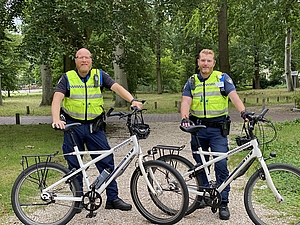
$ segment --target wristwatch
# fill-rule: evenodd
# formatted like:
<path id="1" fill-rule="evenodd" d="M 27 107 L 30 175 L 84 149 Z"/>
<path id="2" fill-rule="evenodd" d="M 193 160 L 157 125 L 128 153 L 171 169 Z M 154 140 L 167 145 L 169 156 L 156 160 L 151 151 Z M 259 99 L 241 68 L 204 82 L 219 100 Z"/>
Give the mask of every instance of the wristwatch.
<path id="1" fill-rule="evenodd" d="M 134 98 L 130 101 L 130 105 L 131 104 L 135 101 L 139 101 L 138 100 Z"/>

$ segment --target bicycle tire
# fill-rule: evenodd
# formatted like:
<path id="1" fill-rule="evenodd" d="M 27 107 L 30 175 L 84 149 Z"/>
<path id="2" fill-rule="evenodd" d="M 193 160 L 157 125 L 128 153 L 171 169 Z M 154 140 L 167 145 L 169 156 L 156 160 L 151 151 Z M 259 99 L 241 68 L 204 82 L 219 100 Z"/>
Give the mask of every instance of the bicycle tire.
<path id="1" fill-rule="evenodd" d="M 157 160 L 161 160 L 169 164 L 177 170 L 180 174 L 184 174 L 186 172 L 190 169 L 194 167 L 193 163 L 191 162 L 187 159 L 179 155 L 165 155 L 158 158 L 157 159 Z M 188 189 L 196 189 L 198 190 L 200 186 L 204 185 L 203 184 L 201 176 L 197 173 L 197 174 L 194 173 L 187 177 L 184 177 L 184 180 L 187 185 Z M 186 215 L 188 215 L 192 213 L 197 209 L 199 208 L 200 202 L 202 198 L 201 196 L 196 194 L 191 194 L 193 193 L 189 192 L 189 205 L 187 211 L 186 210 Z"/>
<path id="2" fill-rule="evenodd" d="M 156 180 L 159 184 L 159 188 L 155 183 L 148 174 L 149 181 L 153 184 L 154 189 L 158 191 L 161 187 L 163 191 L 157 194 L 156 198 L 159 198 L 161 202 L 164 202 L 165 207 L 169 206 L 169 210 L 167 212 L 163 210 L 159 207 L 153 201 L 153 193 L 149 189 L 145 180 L 141 172 L 139 167 L 135 170 L 131 178 L 131 195 L 134 203 L 139 212 L 147 219 L 152 223 L 157 224 L 161 224 L 165 225 L 174 224 L 181 220 L 184 216 L 186 212 L 188 205 L 188 190 L 186 185 L 182 177 L 177 170 L 168 164 L 162 161 L 154 160 L 143 162 L 146 173 L 152 170 Z"/>
<path id="3" fill-rule="evenodd" d="M 277 202 L 273 193 L 268 187 L 265 179 L 264 178 L 264 173 L 262 169 L 257 170 L 249 179 L 245 188 L 244 199 L 245 208 L 250 218 L 255 225 L 272 224 L 300 224 L 300 171 L 298 168 L 288 164 L 275 163 L 267 166 L 275 186 L 279 193 L 284 197 L 284 201 L 280 203 Z"/>
<path id="4" fill-rule="evenodd" d="M 41 190 L 63 178 L 70 170 L 60 164 L 52 162 L 45 163 L 41 162 L 42 163 L 35 164 L 25 169 L 17 178 L 12 188 L 11 199 L 13 211 L 21 222 L 26 225 L 56 225 L 67 224 L 74 216 L 79 206 L 80 202 L 74 202 L 58 200 L 56 201 L 43 201 L 41 198 Z M 75 178 L 67 182 L 63 182 L 50 192 L 54 195 L 75 196 L 81 196 L 80 186 L 78 180 Z"/>

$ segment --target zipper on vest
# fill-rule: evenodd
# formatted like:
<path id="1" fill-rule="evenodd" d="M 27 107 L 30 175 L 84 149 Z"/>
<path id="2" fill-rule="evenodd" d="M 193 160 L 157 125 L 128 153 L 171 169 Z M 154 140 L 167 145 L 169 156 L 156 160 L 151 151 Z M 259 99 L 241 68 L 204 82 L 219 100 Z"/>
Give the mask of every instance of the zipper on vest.
<path id="1" fill-rule="evenodd" d="M 205 79 L 203 82 L 203 102 L 204 116 L 206 119 L 206 103 L 205 88 Z"/>
<path id="2" fill-rule="evenodd" d="M 85 100 L 86 104 L 85 113 L 85 121 L 87 121 L 87 115 L 89 104 L 88 106 L 87 92 L 87 87 L 86 83 L 87 81 L 85 77 L 84 81 L 85 87 Z"/>

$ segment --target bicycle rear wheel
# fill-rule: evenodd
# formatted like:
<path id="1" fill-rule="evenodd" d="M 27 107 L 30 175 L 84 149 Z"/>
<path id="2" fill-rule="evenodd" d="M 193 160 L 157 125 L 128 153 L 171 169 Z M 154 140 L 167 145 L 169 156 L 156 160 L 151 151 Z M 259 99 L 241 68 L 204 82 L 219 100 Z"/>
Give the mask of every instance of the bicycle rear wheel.
<path id="1" fill-rule="evenodd" d="M 300 170 L 292 165 L 275 163 L 268 165 L 269 172 L 276 188 L 283 197 L 284 201 L 280 203 L 277 202 L 273 193 L 268 187 L 265 178 L 263 170 L 261 168 L 251 176 L 245 188 L 244 199 L 245 208 L 249 216 L 254 223 L 258 225 L 267 224 L 282 224 L 291 225 L 300 224 Z"/>
<path id="2" fill-rule="evenodd" d="M 40 163 L 30 166 L 21 173 L 16 180 L 12 188 L 11 199 L 13 209 L 16 215 L 23 224 L 30 225 L 57 225 L 66 224 L 73 218 L 80 203 L 66 200 L 51 200 L 46 201 L 41 199 L 41 190 L 58 181 L 66 175 L 70 170 L 59 164 L 51 162 L 46 163 Z M 76 178 L 60 184 L 50 190 L 52 196 L 65 196 L 67 197 L 80 196 L 81 192 L 78 180 Z"/>
<path id="3" fill-rule="evenodd" d="M 148 175 L 148 179 L 157 193 L 153 194 L 148 187 L 146 182 L 139 168 L 136 169 L 133 174 L 131 180 L 131 195 L 134 203 L 140 213 L 151 222 L 157 224 L 174 224 L 181 220 L 183 216 L 184 216 L 188 206 L 188 191 L 185 182 L 177 170 L 163 161 L 153 160 L 144 163 L 145 170 Z M 150 178 L 150 174 L 151 170 L 154 173 L 155 181 Z M 157 200 L 154 203 L 153 198 Z M 159 202 L 160 207 L 156 204 Z"/>
<path id="4" fill-rule="evenodd" d="M 190 169 L 194 167 L 194 165 L 187 159 L 179 155 L 165 155 L 163 156 L 158 158 L 157 160 L 161 160 L 169 164 L 173 167 L 182 175 L 185 173 Z M 202 180 L 201 176 L 194 173 L 188 176 L 183 177 L 186 184 L 187 184 L 188 190 L 198 190 L 201 185 L 202 187 Z M 197 209 L 199 208 L 200 200 L 201 202 L 202 197 L 189 191 L 189 204 L 188 208 L 186 212 L 186 216 L 192 213 Z"/>

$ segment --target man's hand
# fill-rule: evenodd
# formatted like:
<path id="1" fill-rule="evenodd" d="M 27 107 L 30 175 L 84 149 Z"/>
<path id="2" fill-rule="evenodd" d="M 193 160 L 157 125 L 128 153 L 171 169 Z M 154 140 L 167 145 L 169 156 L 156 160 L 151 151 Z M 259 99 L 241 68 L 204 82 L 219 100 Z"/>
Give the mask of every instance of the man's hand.
<path id="1" fill-rule="evenodd" d="M 250 120 L 248 118 L 249 115 L 252 115 L 252 113 L 246 111 L 246 110 L 242 110 L 244 111 L 241 111 L 241 117 L 246 121 Z"/>
<path id="2" fill-rule="evenodd" d="M 52 126 L 52 128 L 57 129 L 64 129 L 66 124 L 66 122 L 61 120 L 55 120 L 57 121 L 53 121 Z"/>
<path id="3" fill-rule="evenodd" d="M 190 127 L 192 125 L 196 125 L 188 118 L 183 118 L 181 121 L 181 126 L 188 127 Z"/>
<path id="4" fill-rule="evenodd" d="M 138 109 L 142 109 L 143 107 L 143 103 L 138 101 L 139 100 L 135 100 L 131 102 L 131 105 L 137 107 Z"/>

